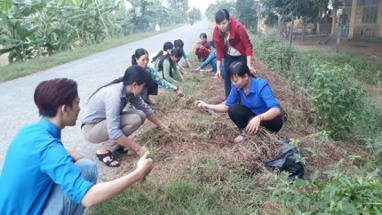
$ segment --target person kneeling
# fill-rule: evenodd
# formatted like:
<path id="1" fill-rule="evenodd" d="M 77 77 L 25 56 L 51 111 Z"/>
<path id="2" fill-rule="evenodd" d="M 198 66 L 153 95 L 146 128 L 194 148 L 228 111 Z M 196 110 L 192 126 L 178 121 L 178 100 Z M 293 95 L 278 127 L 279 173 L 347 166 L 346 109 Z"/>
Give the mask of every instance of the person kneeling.
<path id="1" fill-rule="evenodd" d="M 280 114 L 280 110 L 281 106 L 275 98 L 269 84 L 263 79 L 254 77 L 245 63 L 239 61 L 235 61 L 228 67 L 228 74 L 232 82 L 232 85 L 230 93 L 225 102 L 217 105 L 211 105 L 199 100 L 195 101 L 196 106 L 200 108 L 204 108 L 213 110 L 217 112 L 228 112 L 230 118 L 236 125 L 242 133 L 242 134 L 235 138 L 235 142 L 239 143 L 246 139 L 245 134 L 254 134 L 258 132 L 260 125 L 271 132 L 275 133 L 279 131 L 283 124 Z"/>

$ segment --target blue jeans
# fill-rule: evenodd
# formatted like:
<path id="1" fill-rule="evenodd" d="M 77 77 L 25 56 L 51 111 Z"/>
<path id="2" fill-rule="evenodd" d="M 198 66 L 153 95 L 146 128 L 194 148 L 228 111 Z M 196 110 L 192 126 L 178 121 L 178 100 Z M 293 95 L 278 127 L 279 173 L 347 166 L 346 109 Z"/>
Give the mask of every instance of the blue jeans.
<path id="1" fill-rule="evenodd" d="M 224 77 L 225 91 L 226 99 L 227 99 L 231 90 L 231 80 L 230 75 L 228 72 L 230 64 L 234 62 L 235 61 L 240 61 L 246 64 L 247 64 L 247 58 L 243 56 L 233 56 L 226 54 L 224 56 Z"/>
<path id="2" fill-rule="evenodd" d="M 61 190 L 60 186 L 56 185 L 52 191 L 46 203 L 44 210 L 42 214 L 45 215 L 80 215 L 84 214 L 85 207 L 75 202 Z M 92 183 L 96 183 L 98 175 L 96 164 L 94 162 L 87 159 L 80 159 L 74 164 L 80 168 L 82 177 Z"/>

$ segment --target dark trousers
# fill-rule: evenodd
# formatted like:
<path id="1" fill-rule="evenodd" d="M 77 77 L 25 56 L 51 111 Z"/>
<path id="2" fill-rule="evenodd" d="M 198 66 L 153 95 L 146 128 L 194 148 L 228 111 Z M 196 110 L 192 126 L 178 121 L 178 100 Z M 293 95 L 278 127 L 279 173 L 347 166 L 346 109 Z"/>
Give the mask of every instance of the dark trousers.
<path id="1" fill-rule="evenodd" d="M 235 104 L 235 105 L 229 107 L 228 112 L 230 119 L 237 125 L 239 129 L 245 129 L 251 119 L 256 116 L 256 114 L 252 112 L 249 108 L 239 104 Z M 274 133 L 278 132 L 281 128 L 283 124 L 283 122 L 280 116 L 277 116 L 277 117 L 271 120 L 265 121 L 261 121 L 260 126 L 264 127 L 271 132 L 275 132 Z"/>
<path id="2" fill-rule="evenodd" d="M 158 95 L 158 84 L 153 81 L 152 81 L 149 87 L 143 90 L 143 91 L 140 96 L 143 100 L 146 100 L 147 99 L 149 95 Z"/>
<path id="3" fill-rule="evenodd" d="M 225 92 L 226 98 L 227 98 L 231 90 L 231 81 L 230 76 L 228 73 L 229 68 L 230 64 L 234 62 L 235 61 L 240 61 L 246 64 L 247 64 L 247 58 L 243 56 L 233 56 L 226 54 L 224 56 L 224 64 L 225 62 L 224 69 L 224 76 Z M 221 72 L 223 72 L 222 70 Z"/>

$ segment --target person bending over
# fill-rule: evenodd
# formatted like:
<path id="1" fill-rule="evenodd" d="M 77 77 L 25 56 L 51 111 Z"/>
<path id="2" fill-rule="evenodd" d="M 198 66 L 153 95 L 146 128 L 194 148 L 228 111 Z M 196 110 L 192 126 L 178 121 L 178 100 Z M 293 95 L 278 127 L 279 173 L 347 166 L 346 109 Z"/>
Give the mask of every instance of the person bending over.
<path id="1" fill-rule="evenodd" d="M 143 68 L 150 73 L 151 76 L 153 81 L 150 86 L 149 86 L 142 92 L 141 96 L 148 105 L 152 105 L 156 103 L 149 98 L 149 95 L 158 95 L 158 85 L 162 86 L 163 88 L 167 89 L 176 93 L 178 97 L 183 97 L 184 95 L 182 91 L 177 87 L 173 85 L 167 81 L 155 71 L 152 67 L 148 66 L 149 59 L 149 55 L 147 51 L 142 48 L 138 48 L 132 56 L 131 61 L 132 61 L 132 65 L 138 65 Z"/>
<path id="2" fill-rule="evenodd" d="M 141 146 L 130 139 L 128 137 L 142 125 L 147 117 L 152 122 L 160 129 L 169 133 L 170 129 L 158 119 L 151 108 L 145 104 L 140 95 L 145 88 L 151 84 L 151 75 L 144 69 L 136 64 L 127 68 L 123 77 L 115 80 L 95 91 L 89 99 L 84 111 L 81 130 L 86 140 L 91 143 L 100 143 L 104 142 L 103 146 L 98 149 L 96 153 L 99 160 L 109 167 L 116 167 L 120 165 L 118 161 L 114 159 L 113 154 L 116 151 L 121 153 L 125 153 L 129 150 L 131 150 L 140 156 L 144 155 L 147 150 L 144 146 Z M 125 106 L 130 102 L 135 109 L 124 110 Z"/>
<path id="3" fill-rule="evenodd" d="M 179 70 L 179 69 L 176 64 L 177 60 L 179 60 L 180 59 L 182 55 L 182 51 L 179 49 L 173 49 L 170 54 L 162 56 L 160 59 L 155 62 L 154 67 L 155 71 L 157 71 L 164 79 L 172 84 L 176 85 L 178 81 L 183 81 L 183 77 Z"/>
<path id="4" fill-rule="evenodd" d="M 283 122 L 280 116 L 280 105 L 274 96 L 269 84 L 263 79 L 254 77 L 246 64 L 240 61 L 234 61 L 228 69 L 228 75 L 232 82 L 232 87 L 229 96 L 225 102 L 217 105 L 211 105 L 199 100 L 195 101 L 196 106 L 200 108 L 205 108 L 213 110 L 217 112 L 228 112 L 229 117 L 244 134 L 254 134 L 258 131 L 260 126 L 261 126 L 271 132 L 277 132 L 281 129 Z M 235 142 L 243 142 L 246 138 L 243 133 L 236 138 L 235 137 Z"/>
<path id="5" fill-rule="evenodd" d="M 70 79 L 63 78 L 43 81 L 36 88 L 34 94 L 34 100 L 41 117 L 38 122 L 26 126 L 20 130 L 10 145 L 6 155 L 0 179 L 0 214 L 4 215 L 25 214 L 41 214 L 46 215 L 59 214 L 78 215 L 84 213 L 85 208 L 101 203 L 117 195 L 134 183 L 147 175 L 153 167 L 152 160 L 147 158 L 148 153 L 141 157 L 134 171 L 117 179 L 102 183 L 96 183 L 98 175 L 95 163 L 83 157 L 80 153 L 73 149 L 65 148 L 61 140 L 61 130 L 68 126 L 75 126 L 80 109 L 79 104 L 80 100 L 77 90 L 77 83 Z"/>
<path id="6" fill-rule="evenodd" d="M 229 12 L 225 9 L 220 9 L 215 15 L 216 25 L 213 32 L 213 39 L 216 46 L 217 65 L 217 69 L 216 76 L 220 78 L 221 74 L 228 73 L 220 70 L 220 66 L 224 57 L 225 69 L 227 70 L 231 63 L 235 61 L 241 61 L 248 65 L 251 72 L 256 72 L 252 65 L 252 49 L 253 47 L 245 27 L 244 25 L 232 17 L 230 17 Z M 226 99 L 231 91 L 231 84 L 230 77 L 226 76 L 224 77 L 225 87 L 225 93 Z"/>

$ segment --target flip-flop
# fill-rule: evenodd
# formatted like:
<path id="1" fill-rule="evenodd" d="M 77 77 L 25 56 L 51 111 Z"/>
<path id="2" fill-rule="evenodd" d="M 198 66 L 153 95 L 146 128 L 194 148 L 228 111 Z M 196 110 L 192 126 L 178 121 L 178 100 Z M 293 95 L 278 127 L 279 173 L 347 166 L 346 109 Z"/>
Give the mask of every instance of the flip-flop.
<path id="1" fill-rule="evenodd" d="M 96 155 L 100 161 L 102 161 L 106 166 L 111 167 L 116 167 L 120 166 L 120 163 L 116 160 L 114 158 L 111 152 L 108 149 L 108 152 L 103 154 L 97 154 L 96 152 Z M 110 159 L 106 161 L 105 162 L 104 158 L 108 158 L 106 157 L 110 157 Z M 117 162 L 116 164 L 112 164 L 113 162 Z"/>

